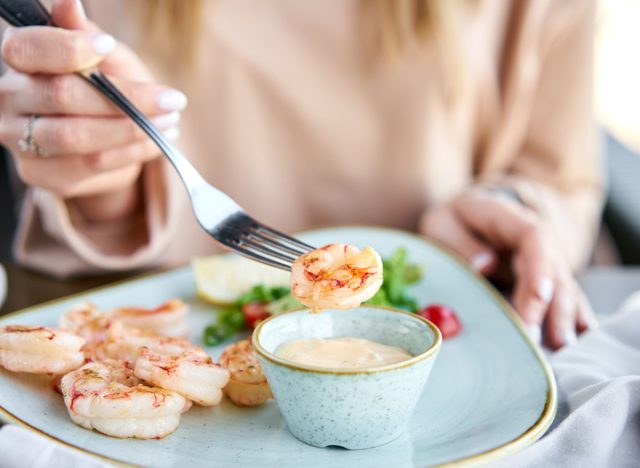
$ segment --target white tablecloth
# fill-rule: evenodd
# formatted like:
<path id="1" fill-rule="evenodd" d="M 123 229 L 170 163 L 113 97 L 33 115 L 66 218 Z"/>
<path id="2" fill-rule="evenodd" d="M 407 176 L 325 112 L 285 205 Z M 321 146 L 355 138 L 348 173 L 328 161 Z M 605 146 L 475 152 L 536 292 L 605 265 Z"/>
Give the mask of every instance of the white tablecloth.
<path id="1" fill-rule="evenodd" d="M 553 354 L 550 360 L 555 372 L 560 392 L 566 397 L 571 412 L 561 424 L 540 441 L 523 451 L 500 462 L 495 466 L 514 467 L 578 467 L 583 468 L 640 467 L 640 291 L 628 299 L 619 312 L 603 321 L 600 328 L 583 336 L 576 345 Z"/>

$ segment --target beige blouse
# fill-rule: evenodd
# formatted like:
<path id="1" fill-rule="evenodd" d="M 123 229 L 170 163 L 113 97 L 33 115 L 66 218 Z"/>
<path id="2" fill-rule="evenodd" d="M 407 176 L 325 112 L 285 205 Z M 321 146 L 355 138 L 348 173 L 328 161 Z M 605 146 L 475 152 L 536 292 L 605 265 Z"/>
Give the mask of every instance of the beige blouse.
<path id="1" fill-rule="evenodd" d="M 143 56 L 151 64 L 159 81 L 183 90 L 191 99 L 182 119 L 180 147 L 209 181 L 232 196 L 254 217 L 281 230 L 293 231 L 324 224 L 348 223 L 387 225 L 416 231 L 421 213 L 478 183 L 512 187 L 525 202 L 549 219 L 560 240 L 560 249 L 575 268 L 587 260 L 598 222 L 603 189 L 592 115 L 592 44 L 594 1 L 527 1 L 481 0 L 458 20 L 459 46 L 464 58 L 464 72 L 456 99 L 447 98 L 451 79 L 433 47 L 393 65 L 373 66 L 366 59 L 358 28 L 358 2 L 354 0 L 303 2 L 296 0 L 220 0 L 207 2 L 198 65 L 186 73 Z M 165 160 L 157 159 L 144 170 L 145 212 L 135 221 L 106 225 L 86 223 L 63 200 L 42 189 L 31 189 L 25 202 L 16 245 L 17 258 L 25 265 L 60 276 L 86 272 L 127 269 L 182 262 L 193 256 L 214 252 L 216 245 L 196 224 L 183 189 Z M 107 31 L 137 47 L 140 28 L 125 12 L 126 0 L 86 1 L 91 16 Z"/>

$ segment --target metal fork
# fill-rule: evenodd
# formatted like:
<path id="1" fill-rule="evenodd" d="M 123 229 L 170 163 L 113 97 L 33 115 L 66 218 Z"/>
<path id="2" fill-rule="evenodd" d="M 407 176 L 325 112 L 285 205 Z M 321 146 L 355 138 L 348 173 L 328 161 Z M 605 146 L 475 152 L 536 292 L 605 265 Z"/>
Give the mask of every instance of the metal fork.
<path id="1" fill-rule="evenodd" d="M 220 243 L 239 254 L 259 262 L 281 269 L 290 270 L 292 262 L 299 256 L 315 248 L 312 246 L 260 223 L 251 217 L 230 197 L 206 181 L 182 153 L 175 148 L 164 136 L 119 90 L 113 83 L 96 68 L 91 68 L 78 73 L 128 116 L 155 142 L 177 171 L 189 194 L 195 216 L 201 227 Z M 0 16 L 14 26 L 54 26 L 49 13 L 38 0 L 0 0 Z"/>

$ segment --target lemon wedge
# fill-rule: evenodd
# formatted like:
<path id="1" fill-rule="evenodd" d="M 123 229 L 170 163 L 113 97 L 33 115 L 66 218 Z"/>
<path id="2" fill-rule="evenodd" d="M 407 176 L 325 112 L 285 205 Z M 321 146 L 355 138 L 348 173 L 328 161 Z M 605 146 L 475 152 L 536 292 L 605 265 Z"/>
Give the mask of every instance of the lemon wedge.
<path id="1" fill-rule="evenodd" d="M 233 303 L 242 295 L 251 290 L 254 286 L 262 284 L 269 287 L 282 286 L 289 287 L 291 281 L 289 272 L 270 267 L 235 255 L 215 255 L 213 256 L 197 258 L 192 261 L 192 267 L 194 274 L 197 294 L 202 299 L 216 305 L 225 305 Z"/>

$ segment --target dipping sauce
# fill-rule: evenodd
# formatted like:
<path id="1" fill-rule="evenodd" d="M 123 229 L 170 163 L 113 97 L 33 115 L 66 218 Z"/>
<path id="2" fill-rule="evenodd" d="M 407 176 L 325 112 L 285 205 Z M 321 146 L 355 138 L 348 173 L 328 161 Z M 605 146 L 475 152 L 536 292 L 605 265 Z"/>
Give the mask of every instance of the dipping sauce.
<path id="1" fill-rule="evenodd" d="M 410 353 L 400 348 L 383 344 L 365 339 L 349 337 L 327 339 L 305 339 L 289 341 L 280 345 L 274 354 L 280 357 L 297 363 L 319 367 L 352 369 L 380 367 L 404 361 L 413 357 Z"/>

